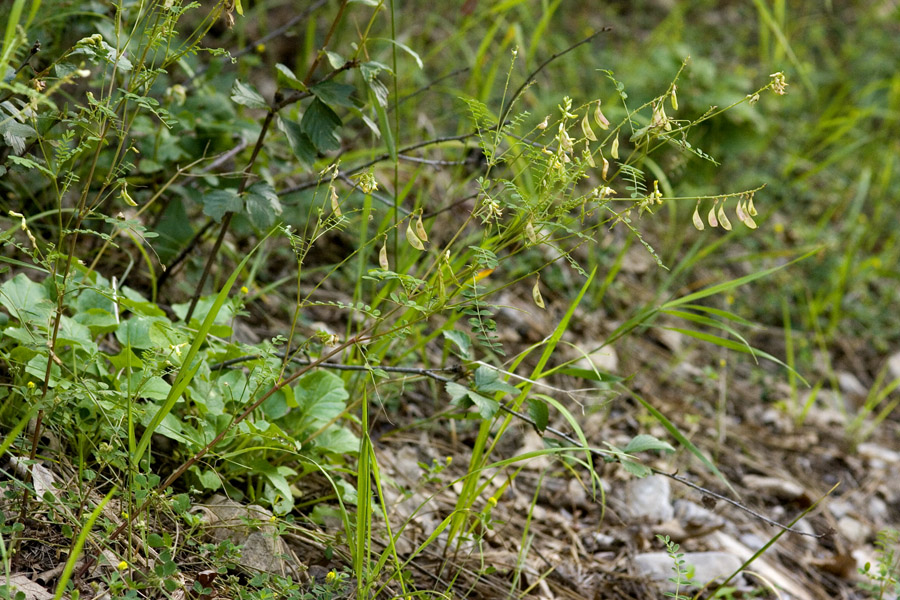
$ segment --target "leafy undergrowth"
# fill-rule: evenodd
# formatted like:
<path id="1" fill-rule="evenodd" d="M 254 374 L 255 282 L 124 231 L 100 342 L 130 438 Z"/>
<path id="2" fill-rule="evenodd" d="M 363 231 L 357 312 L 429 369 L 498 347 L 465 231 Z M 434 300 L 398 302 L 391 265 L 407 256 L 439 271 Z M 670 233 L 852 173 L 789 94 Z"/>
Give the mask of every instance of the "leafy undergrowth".
<path id="1" fill-rule="evenodd" d="M 429 6 L 396 8 L 385 2 L 313 2 L 309 6 L 124 2 L 110 7 L 16 0 L 5 7 L 0 113 L 2 190 L 0 311 L 1 545 L 6 597 L 183 598 L 555 597 L 588 598 L 708 597 L 885 598 L 898 594 L 897 402 L 898 368 L 885 358 L 897 334 L 890 319 L 872 333 L 880 312 L 852 307 L 855 295 L 896 289 L 896 276 L 879 278 L 896 253 L 887 198 L 896 186 L 888 152 L 866 154 L 863 167 L 842 163 L 844 134 L 896 144 L 874 121 L 896 124 L 896 111 L 871 112 L 871 103 L 894 106 L 896 75 L 878 72 L 874 88 L 832 80 L 859 112 L 842 121 L 827 107 L 804 122 L 794 97 L 818 96 L 818 75 L 796 57 L 829 43 L 814 39 L 791 45 L 787 6 L 754 3 L 762 64 L 719 73 L 714 54 L 692 58 L 671 34 L 693 18 L 689 2 L 648 24 L 609 12 L 654 53 L 615 59 L 604 47 L 625 42 L 587 14 L 575 24 L 557 2 L 463 3 L 453 23 Z M 832 178 L 827 217 L 817 221 L 785 199 L 823 177 Z M 740 9 L 711 10 L 718 27 L 741 20 Z M 797 117 L 786 149 L 776 114 Z M 774 147 L 763 160 L 744 160 L 766 143 Z M 857 177 L 842 196 L 833 183 Z M 587 26 L 582 41 L 560 41 Z M 781 59 L 796 72 L 767 67 Z"/>

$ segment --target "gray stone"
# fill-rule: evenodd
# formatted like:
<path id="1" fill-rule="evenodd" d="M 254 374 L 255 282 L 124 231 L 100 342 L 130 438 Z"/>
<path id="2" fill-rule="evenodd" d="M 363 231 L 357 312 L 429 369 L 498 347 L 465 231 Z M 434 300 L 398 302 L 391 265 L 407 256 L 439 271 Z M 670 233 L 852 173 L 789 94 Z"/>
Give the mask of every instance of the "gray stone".
<path id="1" fill-rule="evenodd" d="M 725 552 L 696 552 L 684 554 L 683 558 L 686 568 L 692 568 L 693 575 L 688 584 L 692 587 L 700 587 L 714 579 L 723 580 L 739 569 L 743 562 L 736 555 Z M 675 591 L 675 583 L 668 581 L 674 574 L 674 563 L 671 557 L 665 552 L 654 552 L 637 555 L 633 562 L 639 573 L 657 582 L 667 591 Z"/>
<path id="2" fill-rule="evenodd" d="M 211 498 L 207 504 L 198 508 L 204 513 L 205 533 L 210 540 L 220 543 L 228 539 L 237 546 L 242 546 L 241 557 L 238 561 L 241 567 L 251 572 L 262 571 L 282 575 L 296 574 L 296 569 L 283 559 L 281 555 L 290 555 L 287 545 L 277 534 L 275 526 L 271 522 L 272 513 L 263 507 L 256 505 L 246 506 L 218 494 Z"/>
<path id="3" fill-rule="evenodd" d="M 671 496 L 670 484 L 668 478 L 658 475 L 629 481 L 626 487 L 625 501 L 632 519 L 652 522 L 663 522 L 674 518 L 674 510 L 670 500 Z"/>

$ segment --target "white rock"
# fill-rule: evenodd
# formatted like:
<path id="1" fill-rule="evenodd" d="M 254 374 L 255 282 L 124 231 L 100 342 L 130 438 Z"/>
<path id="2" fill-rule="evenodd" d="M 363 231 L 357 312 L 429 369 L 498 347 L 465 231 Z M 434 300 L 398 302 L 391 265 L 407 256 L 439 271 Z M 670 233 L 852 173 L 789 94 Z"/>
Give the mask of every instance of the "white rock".
<path id="1" fill-rule="evenodd" d="M 872 533 L 871 528 L 857 519 L 848 515 L 838 519 L 837 526 L 839 533 L 855 546 L 863 546 Z"/>
<path id="2" fill-rule="evenodd" d="M 889 373 L 892 379 L 896 379 L 900 378 L 900 352 L 897 352 L 888 358 L 887 363 Z"/>
<path id="3" fill-rule="evenodd" d="M 715 579 L 719 578 L 723 580 L 739 569 L 743 561 L 733 554 L 725 552 L 696 552 L 683 554 L 684 565 L 693 567 L 693 577 L 690 582 L 691 586 L 700 587 Z M 658 582 L 668 591 L 675 591 L 675 583 L 668 581 L 674 574 L 672 558 L 665 552 L 643 553 L 634 558 L 634 564 L 640 573 Z"/>
<path id="4" fill-rule="evenodd" d="M 851 373 L 845 371 L 841 371 L 836 373 L 839 387 L 843 393 L 853 396 L 863 398 L 868 395 L 868 391 L 862 384 L 856 376 Z"/>
<path id="5" fill-rule="evenodd" d="M 670 500 L 671 496 L 671 490 L 669 480 L 661 475 L 655 475 L 646 478 L 630 480 L 626 486 L 626 504 L 629 512 L 633 519 L 654 522 L 663 522 L 674 518 L 674 510 Z"/>
<path id="6" fill-rule="evenodd" d="M 900 452 L 895 451 L 876 444 L 867 442 L 861 444 L 857 447 L 857 451 L 860 456 L 871 461 L 877 460 L 889 464 L 894 465 L 900 462 Z"/>

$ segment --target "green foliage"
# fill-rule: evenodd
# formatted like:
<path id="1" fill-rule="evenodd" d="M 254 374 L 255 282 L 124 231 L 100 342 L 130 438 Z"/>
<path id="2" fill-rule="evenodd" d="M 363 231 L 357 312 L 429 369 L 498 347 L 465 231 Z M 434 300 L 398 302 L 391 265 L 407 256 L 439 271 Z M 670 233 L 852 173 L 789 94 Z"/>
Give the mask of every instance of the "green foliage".
<path id="1" fill-rule="evenodd" d="M 900 532 L 892 529 L 885 529 L 878 532 L 875 544 L 877 555 L 877 564 L 873 565 L 868 562 L 858 571 L 868 580 L 858 585 L 872 598 L 880 599 L 900 596 L 900 551 Z"/>
<path id="2" fill-rule="evenodd" d="M 672 570 L 674 575 L 668 579 L 676 585 L 675 592 L 665 592 L 664 596 L 677 600 L 690 600 L 690 596 L 684 595 L 679 592 L 691 580 L 691 566 L 687 565 L 680 550 L 679 544 L 671 541 L 668 535 L 657 535 L 656 537 L 665 545 L 667 553 L 672 560 L 673 564 Z"/>
<path id="3" fill-rule="evenodd" d="M 1 450 L 33 459 L 38 450 L 20 436 L 30 418 L 57 433 L 65 450 L 79 457 L 79 487 L 116 495 L 130 515 L 107 535 L 106 544 L 130 544 L 123 535 L 149 510 L 195 529 L 200 525 L 187 507 L 213 491 L 271 507 L 276 514 L 341 522 L 333 543 L 347 546 L 352 573 L 337 570 L 305 587 L 283 578 L 257 575 L 237 597 L 333 598 L 348 594 L 352 580 L 360 597 L 386 585 L 409 588 L 396 545 L 404 531 L 390 531 L 376 444 L 370 439 L 369 404 L 376 397 L 389 412 L 410 375 L 429 377 L 436 372 L 417 365 L 458 362 L 454 378 L 430 389 L 451 403 L 460 428 L 472 428 L 473 447 L 455 509 L 426 542 L 458 548 L 493 526 L 491 512 L 525 460 L 546 455 L 569 469 L 586 469 L 592 492 L 601 490 L 592 463 L 599 456 L 640 477 L 652 472 L 635 454 L 674 451 L 668 442 L 640 433 L 623 448 L 588 440 L 570 403 L 557 395 L 557 377 L 579 377 L 633 396 L 670 435 L 719 477 L 718 468 L 666 416 L 629 390 L 629 380 L 558 362 L 559 347 L 578 310 L 596 311 L 618 271 L 599 250 L 615 240 L 637 241 L 659 266 L 672 265 L 671 277 L 647 305 L 636 305 L 604 344 L 651 326 L 659 314 L 689 323 L 672 329 L 715 346 L 781 362 L 744 339 L 749 319 L 705 304 L 709 297 L 771 275 L 786 265 L 765 267 L 679 298 L 667 291 L 701 259 L 699 253 L 672 262 L 649 233 L 665 209 L 677 216 L 676 203 L 694 207 L 697 226 L 733 232 L 725 207 L 752 232 L 758 181 L 712 193 L 673 182 L 688 159 L 711 168 L 720 149 L 707 134 L 715 116 L 737 125 L 756 114 L 760 93 L 785 91 L 781 74 L 699 85 L 683 58 L 678 57 L 646 83 L 639 69 L 591 70 L 591 83 L 550 90 L 552 102 L 536 100 L 537 77 L 560 53 L 523 78 L 541 47 L 538 34 L 508 61 L 488 53 L 502 21 L 520 10 L 512 2 L 495 9 L 470 82 L 449 94 L 449 108 L 421 114 L 402 105 L 433 85 L 420 77 L 436 57 L 416 50 L 394 26 L 394 4 L 355 1 L 328 8 L 328 27 L 311 17 L 306 45 L 288 58 L 242 53 L 227 61 L 222 24 L 237 27 L 242 39 L 259 32 L 238 3 L 122 2 L 103 13 L 85 9 L 66 36 L 52 20 L 36 19 L 40 2 L 17 0 L 10 6 L 0 63 L 0 175 L 8 207 L 0 235 L 7 278 L 0 286 L 0 359 L 5 377 L 0 419 L 7 434 Z M 502 336 L 500 290 L 517 291 L 545 311 L 540 275 L 569 283 L 553 290 L 557 306 L 565 309 L 551 336 L 522 348 Z M 493 458 L 503 434 L 525 421 L 545 438 L 546 448 L 518 458 Z M 174 541 L 152 532 L 146 543 L 163 551 L 147 583 L 173 594 Z M 203 547 L 190 537 L 195 550 L 230 569 L 239 551 L 226 543 Z M 58 33 L 32 66 L 28 48 L 38 26 Z M 304 478 L 326 481 L 331 493 L 297 506 Z M 107 583 L 113 592 L 133 593 L 135 583 L 115 572 Z M 72 538 L 83 544 L 94 523 L 66 522 Z M 387 529 L 385 551 L 376 558 L 371 538 L 380 525 Z M 819 312 L 848 283 L 846 277 L 812 305 Z M 271 339 L 245 342 L 247 320 Z M 435 126 L 467 134 L 442 138 L 421 133 Z M 684 574 L 677 548 L 666 539 L 679 582 Z M 869 408 L 874 411 L 894 387 L 887 383 Z M 680 237 L 689 219 L 678 217 L 669 226 Z M 537 31 L 548 29 L 555 9 L 542 14 Z M 827 333 L 834 336 L 841 316 L 831 311 Z M 428 482 L 435 482 L 442 469 L 426 465 Z M 703 96 L 715 92 L 720 109 L 710 109 Z M 455 168 L 435 176 L 420 165 Z M 60 0 L 45 0 L 42 11 L 66 6 Z M 596 296 L 596 273 L 609 273 Z M 487 488 L 508 477 L 486 500 Z M 576 98 L 586 88 L 597 96 Z"/>

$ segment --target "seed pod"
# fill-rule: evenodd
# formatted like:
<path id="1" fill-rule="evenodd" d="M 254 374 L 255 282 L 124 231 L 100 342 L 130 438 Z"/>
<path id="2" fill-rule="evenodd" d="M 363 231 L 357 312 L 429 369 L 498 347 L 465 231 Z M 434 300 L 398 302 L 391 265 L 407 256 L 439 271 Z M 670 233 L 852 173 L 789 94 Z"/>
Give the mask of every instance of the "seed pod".
<path id="1" fill-rule="evenodd" d="M 617 159 L 619 158 L 619 151 L 618 153 L 619 145 L 619 139 L 618 135 L 617 135 L 612 145 L 611 150 L 611 154 L 612 158 Z"/>
<path id="2" fill-rule="evenodd" d="M 422 222 L 422 217 L 421 212 L 416 222 L 416 234 L 418 238 L 424 242 L 428 242 L 428 237 Z"/>
<path id="3" fill-rule="evenodd" d="M 598 126 L 603 130 L 607 130 L 609 128 L 610 124 L 606 117 L 603 114 L 601 110 L 601 101 L 597 100 L 597 105 L 594 112 L 593 117 Z"/>
<path id="4" fill-rule="evenodd" d="M 581 127 L 585 137 L 586 138 L 592 141 L 598 141 L 596 136 L 591 128 L 587 112 L 586 112 L 581 122 Z"/>
<path id="5" fill-rule="evenodd" d="M 386 244 L 387 240 L 387 236 L 386 235 L 384 241 L 379 253 L 379 263 L 380 267 L 384 270 L 389 270 L 389 264 L 387 254 Z"/>
<path id="6" fill-rule="evenodd" d="M 719 223 L 726 231 L 730 231 L 732 228 L 731 224 L 724 210 L 724 201 L 719 207 L 717 215 Z"/>
<path id="7" fill-rule="evenodd" d="M 607 181 L 607 177 L 609 166 L 609 162 L 604 156 L 603 159 L 603 165 L 601 173 L 602 178 Z"/>
<path id="8" fill-rule="evenodd" d="M 710 210 L 707 216 L 707 220 L 710 226 L 714 228 L 718 226 L 718 221 L 715 213 L 718 202 L 716 202 Z"/>
<path id="9" fill-rule="evenodd" d="M 406 238 L 409 244 L 416 249 L 422 251 L 425 249 L 422 241 L 418 238 L 413 230 L 413 225 L 410 220 L 406 232 Z"/>
<path id="10" fill-rule="evenodd" d="M 536 233 L 532 221 L 529 220 L 526 224 L 525 229 L 526 236 L 532 244 L 536 244 L 537 240 Z"/>
<path id="11" fill-rule="evenodd" d="M 750 216 L 757 216 L 757 211 L 755 208 L 753 201 L 753 197 L 751 196 L 748 203 L 747 207 L 747 211 Z"/>
<path id="12" fill-rule="evenodd" d="M 332 210 L 336 217 L 340 218 L 343 215 L 340 208 L 339 199 L 334 186 L 329 187 L 331 198 L 331 204 Z"/>
<path id="13" fill-rule="evenodd" d="M 696 205 L 694 210 L 692 218 L 693 224 L 696 229 L 701 231 L 704 230 L 704 226 L 703 221 L 699 213 L 699 200 Z"/>
<path id="14" fill-rule="evenodd" d="M 534 301 L 537 306 L 543 309 L 545 308 L 545 304 L 542 297 L 539 287 L 540 281 L 540 277 L 539 274 L 532 289 L 532 296 Z"/>

